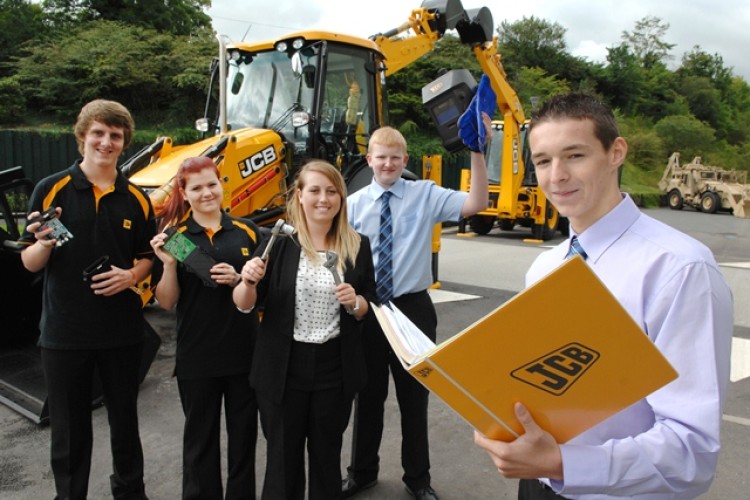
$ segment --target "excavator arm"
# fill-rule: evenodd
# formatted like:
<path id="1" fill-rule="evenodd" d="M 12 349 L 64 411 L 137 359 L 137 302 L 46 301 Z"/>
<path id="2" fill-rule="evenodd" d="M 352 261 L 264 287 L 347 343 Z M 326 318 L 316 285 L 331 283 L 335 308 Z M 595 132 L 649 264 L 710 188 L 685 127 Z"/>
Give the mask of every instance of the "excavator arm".
<path id="1" fill-rule="evenodd" d="M 402 69 L 429 52 L 433 50 L 435 44 L 444 34 L 445 30 L 440 30 L 438 21 L 442 19 L 442 15 L 436 11 L 431 12 L 423 6 L 418 9 L 414 9 L 408 21 L 390 31 L 372 36 L 371 39 L 378 45 L 386 60 L 386 66 L 385 75 L 389 76 Z M 414 36 L 408 36 L 409 32 Z M 405 33 L 407 36 L 399 36 Z"/>
<path id="2" fill-rule="evenodd" d="M 386 76 L 393 74 L 433 50 L 436 42 L 443 37 L 446 31 L 454 29 L 458 31 L 462 42 L 471 45 L 482 44 L 492 39 L 492 17 L 490 11 L 485 6 L 479 9 L 465 10 L 460 0 L 425 0 L 419 8 L 412 10 L 408 20 L 392 30 L 369 37 L 378 45 L 386 60 Z"/>
<path id="3" fill-rule="evenodd" d="M 493 22 L 491 12 L 485 7 L 466 11 L 459 0 L 425 0 L 419 8 L 413 10 L 408 20 L 393 30 L 370 37 L 379 47 L 385 58 L 385 75 L 390 75 L 402 69 L 434 49 L 435 43 L 442 38 L 447 30 L 454 29 L 458 32 L 461 42 L 470 45 L 475 56 L 484 74 L 488 76 L 496 96 L 499 109 L 504 118 L 509 119 L 519 124 L 525 123 L 526 118 L 521 103 L 516 93 L 507 81 L 500 55 L 497 50 L 498 40 L 493 35 Z"/>
<path id="4" fill-rule="evenodd" d="M 502 141 L 499 183 L 493 184 L 487 210 L 478 215 L 492 222 L 496 217 L 512 228 L 515 222 L 530 226 L 536 239 L 549 239 L 558 227 L 559 214 L 536 184 L 535 178 L 524 163 L 524 139 L 522 135 L 527 119 L 518 95 L 508 82 L 498 49 L 498 38 L 493 36 L 494 30 L 492 15 L 487 7 L 465 10 L 460 0 L 425 0 L 419 8 L 412 11 L 408 20 L 393 30 L 371 37 L 384 56 L 384 72 L 386 76 L 395 73 L 431 51 L 448 30 L 456 30 L 461 42 L 469 46 L 482 71 L 489 79 L 502 121 Z M 450 153 L 464 148 L 458 133 L 457 121 L 471 100 L 476 83 L 466 69 L 453 69 L 422 88 L 422 98 L 436 124 L 443 145 Z"/>
<path id="5" fill-rule="evenodd" d="M 431 51 L 438 40 L 443 37 L 447 30 L 454 29 L 458 32 L 461 42 L 469 45 L 484 74 L 488 76 L 497 100 L 497 104 L 503 120 L 504 143 L 502 164 L 510 167 L 501 169 L 501 184 L 512 188 L 501 190 L 498 200 L 498 210 L 510 216 L 516 212 L 517 194 L 524 178 L 524 167 L 521 152 L 520 127 L 527 120 L 518 95 L 506 80 L 506 73 L 497 50 L 498 40 L 493 34 L 493 22 L 491 12 L 485 7 L 466 11 L 459 0 L 425 0 L 419 8 L 413 10 L 407 22 L 392 30 L 372 37 L 385 56 L 386 76 L 394 73 Z"/>
<path id="6" fill-rule="evenodd" d="M 500 190 L 497 202 L 498 213 L 505 214 L 510 218 L 516 211 L 518 194 L 524 178 L 525 168 L 521 151 L 520 126 L 527 120 L 522 106 L 517 94 L 507 81 L 505 71 L 501 61 L 501 56 L 497 51 L 497 36 L 491 42 L 473 45 L 473 52 L 483 71 L 488 77 L 497 98 L 497 104 L 503 120 L 503 133 L 502 164 L 500 184 L 504 186 L 509 186 L 513 188 Z"/>

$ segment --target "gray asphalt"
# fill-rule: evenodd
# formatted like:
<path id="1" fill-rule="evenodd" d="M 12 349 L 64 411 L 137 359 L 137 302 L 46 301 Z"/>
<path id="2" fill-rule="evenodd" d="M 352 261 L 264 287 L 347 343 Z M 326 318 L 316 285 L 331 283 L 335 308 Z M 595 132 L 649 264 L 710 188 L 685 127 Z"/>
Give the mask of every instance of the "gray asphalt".
<path id="1" fill-rule="evenodd" d="M 455 228 L 446 228 L 442 237 L 438 276 L 441 287 L 433 294 L 439 316 L 438 341 L 447 339 L 521 290 L 524 272 L 534 258 L 555 240 L 542 244 L 523 241 L 530 236 L 527 229 L 519 228 L 509 233 L 495 229 L 485 236 L 471 238 L 457 235 Z M 145 314 L 162 338 L 162 345 L 142 386 L 139 401 L 140 424 L 146 464 L 146 488 L 151 500 L 172 500 L 180 497 L 182 416 L 172 371 L 175 345 L 173 316 L 150 306 Z M 471 428 L 435 396 L 430 401 L 430 430 L 433 485 L 442 499 L 516 499 L 516 481 L 504 479 L 497 473 L 488 457 L 473 444 Z M 745 309 L 750 293 L 750 221 L 720 214 L 708 215 L 690 211 L 674 212 L 664 209 L 653 209 L 646 212 L 704 241 L 714 252 L 735 295 L 735 340 L 740 344 L 750 343 L 750 317 Z M 54 496 L 48 457 L 49 429 L 34 424 L 4 406 L 0 406 L 0 498 L 4 500 L 46 499 Z M 732 360 L 744 376 L 731 384 L 722 430 L 723 449 L 715 482 L 705 499 L 748 499 L 750 450 L 750 356 Z M 378 484 L 357 497 L 363 500 L 411 498 L 402 487 L 400 461 L 400 431 L 397 406 L 391 390 L 386 409 L 386 427 L 381 452 L 381 472 Z M 105 409 L 94 411 L 95 446 L 89 496 L 94 499 L 111 498 L 108 479 L 111 465 Z M 261 437 L 258 444 L 257 474 L 262 478 L 265 443 Z M 347 430 L 342 463 L 347 464 L 349 456 L 349 434 Z"/>

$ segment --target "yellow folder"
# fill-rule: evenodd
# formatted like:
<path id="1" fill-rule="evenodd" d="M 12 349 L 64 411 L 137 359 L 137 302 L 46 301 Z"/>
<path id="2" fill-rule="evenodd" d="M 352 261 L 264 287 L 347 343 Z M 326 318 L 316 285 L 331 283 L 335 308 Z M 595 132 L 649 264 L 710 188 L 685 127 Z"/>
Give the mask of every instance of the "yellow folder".
<path id="1" fill-rule="evenodd" d="M 451 338 L 436 346 L 392 304 L 371 307 L 394 351 L 410 373 L 479 431 L 491 438 L 510 442 L 524 432 L 514 413 L 514 403 L 520 401 L 527 407 L 538 424 L 562 443 L 648 395 L 676 378 L 677 373 L 619 302 L 579 256 L 568 260 L 544 278 Z"/>

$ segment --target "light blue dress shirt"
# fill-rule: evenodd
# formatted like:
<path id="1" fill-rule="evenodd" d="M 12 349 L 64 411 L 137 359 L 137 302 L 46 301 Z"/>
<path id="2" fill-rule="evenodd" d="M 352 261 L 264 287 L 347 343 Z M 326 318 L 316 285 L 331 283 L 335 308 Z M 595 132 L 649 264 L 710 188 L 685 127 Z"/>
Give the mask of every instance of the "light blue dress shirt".
<path id="1" fill-rule="evenodd" d="M 434 224 L 441 222 L 459 220 L 464 203 L 469 193 L 447 189 L 425 180 L 407 181 L 400 179 L 389 189 L 393 194 L 390 201 L 393 224 L 393 275 L 394 297 L 426 290 L 433 282 L 431 260 L 431 241 Z M 350 223 L 355 230 L 369 237 L 371 244 L 375 269 L 378 264 L 378 254 L 381 196 L 385 189 L 373 180 L 371 184 L 350 195 L 347 199 L 347 209 Z"/>
<path id="2" fill-rule="evenodd" d="M 647 334 L 678 372 L 678 379 L 561 446 L 564 481 L 546 481 L 559 493 L 567 498 L 590 500 L 623 497 L 643 499 L 692 499 L 707 491 L 714 477 L 720 446 L 719 434 L 729 377 L 733 316 L 732 294 L 709 249 L 694 239 L 642 213 L 628 196 L 624 195 L 623 200 L 608 214 L 577 236 L 588 256 L 587 263 Z M 570 243 L 566 241 L 535 259 L 526 276 L 526 286 L 534 283 L 563 262 Z M 638 370 L 638 359 L 633 359 L 633 369 Z"/>

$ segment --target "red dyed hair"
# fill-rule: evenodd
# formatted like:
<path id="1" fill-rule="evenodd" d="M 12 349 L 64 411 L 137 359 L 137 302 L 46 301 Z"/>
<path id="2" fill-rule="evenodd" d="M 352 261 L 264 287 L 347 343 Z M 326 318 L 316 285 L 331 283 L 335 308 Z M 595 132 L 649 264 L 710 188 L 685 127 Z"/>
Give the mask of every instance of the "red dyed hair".
<path id="1" fill-rule="evenodd" d="M 198 173 L 206 169 L 210 169 L 220 178 L 218 168 L 210 158 L 202 156 L 187 158 L 182 162 L 175 177 L 173 178 L 170 195 L 160 211 L 157 215 L 159 219 L 159 231 L 163 230 L 167 226 L 175 224 L 182 220 L 185 216 L 189 209 L 189 205 L 185 199 L 182 192 L 186 185 L 188 176 L 192 174 Z"/>

